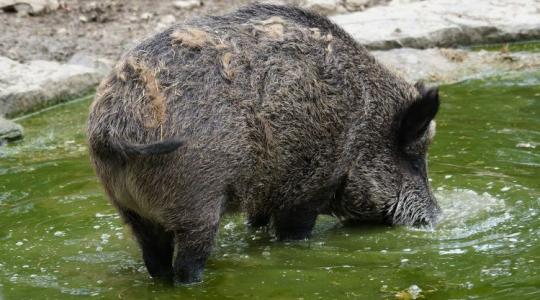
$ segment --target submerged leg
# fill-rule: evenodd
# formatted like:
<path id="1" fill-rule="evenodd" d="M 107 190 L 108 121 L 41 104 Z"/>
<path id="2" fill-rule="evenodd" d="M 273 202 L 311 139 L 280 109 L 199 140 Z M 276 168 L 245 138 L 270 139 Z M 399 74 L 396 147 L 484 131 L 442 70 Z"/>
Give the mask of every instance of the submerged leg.
<path id="1" fill-rule="evenodd" d="M 310 237 L 318 215 L 320 211 L 324 209 L 326 202 L 333 197 L 340 197 L 346 181 L 347 177 L 344 175 L 330 181 L 322 186 L 311 197 L 305 198 L 310 200 L 288 209 L 281 210 L 273 214 L 273 226 L 275 230 L 277 238 L 281 240 L 298 240 L 305 239 Z"/>
<path id="2" fill-rule="evenodd" d="M 248 225 L 253 228 L 258 228 L 266 226 L 270 223 L 270 215 L 265 213 L 256 213 L 248 215 Z"/>
<path id="3" fill-rule="evenodd" d="M 311 209 L 303 206 L 299 206 L 285 210 L 279 211 L 273 215 L 273 225 L 276 235 L 279 240 L 302 240 L 310 237 L 317 218 L 318 213 Z"/>
<path id="4" fill-rule="evenodd" d="M 174 246 L 173 241 L 173 234 L 166 231 L 164 227 L 140 216 L 132 211 L 128 210 L 121 210 L 121 214 L 126 222 L 130 225 L 137 240 L 141 248 L 145 264 L 150 275 L 155 278 L 171 282 L 173 273 L 172 263 Z"/>
<path id="5" fill-rule="evenodd" d="M 174 227 L 174 254 L 173 263 L 174 283 L 178 285 L 198 282 L 202 281 L 202 277 L 206 262 L 210 254 L 213 247 L 218 229 L 223 206 L 222 205 L 224 199 L 219 197 L 204 197 L 201 195 L 196 197 L 205 200 L 191 202 L 201 204 L 201 207 L 190 207 L 190 209 L 182 209 L 183 213 L 175 215 L 182 217 L 176 220 Z M 217 199 L 215 202 L 210 199 Z"/>
<path id="6" fill-rule="evenodd" d="M 175 233 L 174 258 L 173 266 L 174 274 L 174 284 L 185 284 L 194 283 L 202 281 L 204 268 L 207 260 L 210 255 L 214 243 L 214 239 L 217 232 L 217 225 L 215 226 L 210 226 L 203 229 L 199 228 L 197 231 L 185 231 Z"/>

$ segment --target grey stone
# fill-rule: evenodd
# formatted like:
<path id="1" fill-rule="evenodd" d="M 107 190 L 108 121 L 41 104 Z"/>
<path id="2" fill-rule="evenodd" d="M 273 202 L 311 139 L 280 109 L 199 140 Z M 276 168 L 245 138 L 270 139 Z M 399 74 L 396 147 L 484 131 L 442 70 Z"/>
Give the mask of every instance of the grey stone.
<path id="1" fill-rule="evenodd" d="M 351 12 L 357 11 L 361 11 L 373 6 L 381 5 L 390 2 L 390 0 L 342 0 L 340 5 L 343 5 L 347 11 Z"/>
<path id="2" fill-rule="evenodd" d="M 178 1 L 175 1 L 173 4 L 175 8 L 185 10 L 190 10 L 201 6 L 202 4 L 202 2 L 198 0 L 182 0 Z"/>
<path id="3" fill-rule="evenodd" d="M 336 12 L 341 1 L 337 0 L 303 0 L 301 6 L 304 8 L 310 9 L 322 14 L 327 15 L 328 15 L 332 14 Z"/>
<path id="4" fill-rule="evenodd" d="M 140 17 L 141 20 L 148 20 L 152 18 L 153 17 L 153 13 L 147 12 L 145 12 L 141 14 Z"/>
<path id="5" fill-rule="evenodd" d="M 23 134 L 23 130 L 22 126 L 9 120 L 3 119 L 5 118 L 0 117 L 0 146 L 2 143 L 2 141 L 6 140 L 11 141 L 9 140 L 14 140 L 22 138 Z"/>
<path id="6" fill-rule="evenodd" d="M 59 1 L 55 0 L 0 0 L 0 8 L 4 9 L 8 9 L 10 8 L 17 12 L 19 15 L 33 14 L 33 15 L 56 10 L 60 7 Z"/>
<path id="7" fill-rule="evenodd" d="M 78 52 L 69 59 L 67 63 L 69 64 L 82 66 L 93 69 L 103 76 L 105 76 L 110 72 L 114 65 L 114 61 L 105 57 L 101 57 L 90 54 L 83 52 Z"/>
<path id="8" fill-rule="evenodd" d="M 164 30 L 169 27 L 176 22 L 176 17 L 173 15 L 172 15 L 168 14 L 170 15 L 165 15 L 159 18 L 159 22 L 157 24 L 155 28 L 155 32 L 160 32 Z"/>
<path id="9" fill-rule="evenodd" d="M 344 13 L 349 12 L 360 11 L 365 9 L 369 7 L 386 4 L 391 0 L 288 0 L 287 3 L 276 3 L 279 4 L 294 4 L 317 12 L 324 15 L 332 15 L 338 13 Z M 274 3 L 277 1 L 269 1 Z"/>
<path id="10" fill-rule="evenodd" d="M 506 74 L 516 71 L 522 72 L 527 71 L 534 71 L 540 69 L 540 53 L 535 53 L 519 52 L 513 53 L 489 51 L 478 51 L 478 52 L 454 49 L 426 49 L 424 50 L 407 48 L 384 51 L 372 51 L 371 53 L 382 63 L 411 82 L 421 80 L 433 83 L 453 83 L 468 79 L 474 79 L 492 76 L 503 73 Z"/>
<path id="11" fill-rule="evenodd" d="M 331 19 L 346 30 L 358 41 L 371 49 L 387 49 L 403 47 L 419 48 L 442 47 L 480 43 L 505 42 L 540 38 L 540 0 L 484 0 L 480 1 L 462 0 L 428 0 L 417 2 L 406 3 L 402 1 L 386 6 L 378 6 L 359 12 L 334 16 Z"/>
<path id="12" fill-rule="evenodd" d="M 47 106 L 63 101 L 69 100 L 88 92 L 96 86 L 103 75 L 92 68 L 71 64 L 62 64 L 57 62 L 36 60 L 22 64 L 7 58 L 0 56 L 0 116 L 13 116 L 33 111 L 39 108 Z"/>

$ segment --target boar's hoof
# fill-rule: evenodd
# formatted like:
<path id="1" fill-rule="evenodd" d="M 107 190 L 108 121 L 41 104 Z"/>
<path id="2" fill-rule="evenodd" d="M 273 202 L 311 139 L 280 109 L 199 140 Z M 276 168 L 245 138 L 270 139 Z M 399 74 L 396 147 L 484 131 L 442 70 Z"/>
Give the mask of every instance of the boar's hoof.
<path id="1" fill-rule="evenodd" d="M 291 231 L 286 231 L 276 232 L 276 236 L 279 241 L 287 241 L 304 240 L 308 239 L 312 236 L 310 231 L 289 230 Z"/>
<path id="2" fill-rule="evenodd" d="M 175 267 L 174 281 L 174 285 L 178 286 L 197 283 L 202 282 L 203 277 L 203 273 L 205 265 L 205 260 L 201 261 L 200 259 L 195 261 L 187 262 L 176 268 Z"/>
<path id="3" fill-rule="evenodd" d="M 312 211 L 306 211 L 291 209 L 293 210 L 281 212 L 275 215 L 273 220 L 276 236 L 278 240 L 299 240 L 308 239 L 311 235 L 312 230 L 315 224 L 317 217 L 317 213 Z"/>
<path id="4" fill-rule="evenodd" d="M 248 217 L 248 225 L 252 228 L 258 228 L 266 226 L 270 223 L 270 216 L 265 214 L 255 214 Z"/>

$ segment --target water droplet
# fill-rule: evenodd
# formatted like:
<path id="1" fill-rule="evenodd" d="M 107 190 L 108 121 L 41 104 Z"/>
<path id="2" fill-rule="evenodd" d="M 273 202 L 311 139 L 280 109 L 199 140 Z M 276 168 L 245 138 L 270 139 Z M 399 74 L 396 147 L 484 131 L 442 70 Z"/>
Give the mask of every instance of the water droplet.
<path id="1" fill-rule="evenodd" d="M 530 148 L 535 149 L 536 147 L 537 146 L 533 143 L 527 142 L 521 142 L 515 145 L 517 146 L 515 147 L 520 148 Z"/>
<path id="2" fill-rule="evenodd" d="M 227 223 L 224 227 L 224 229 L 228 230 L 232 230 L 237 226 L 232 222 Z"/>
<path id="3" fill-rule="evenodd" d="M 443 250 L 439 251 L 440 256 L 441 255 L 456 254 L 462 254 L 467 252 L 466 250 L 460 249 L 459 248 L 457 249 Z"/>
<path id="4" fill-rule="evenodd" d="M 411 285 L 410 287 L 395 294 L 395 297 L 398 299 L 414 299 L 423 298 L 423 296 L 421 294 L 422 290 L 416 285 Z"/>
<path id="5" fill-rule="evenodd" d="M 103 244 L 107 244 L 109 242 L 109 238 L 112 236 L 109 234 L 105 233 L 100 236 L 101 242 Z"/>

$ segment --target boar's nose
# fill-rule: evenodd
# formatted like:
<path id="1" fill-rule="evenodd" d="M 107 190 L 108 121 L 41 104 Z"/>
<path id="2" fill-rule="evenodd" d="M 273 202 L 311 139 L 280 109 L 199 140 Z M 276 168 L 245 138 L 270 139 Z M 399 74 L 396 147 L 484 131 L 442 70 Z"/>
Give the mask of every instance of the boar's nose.
<path id="1" fill-rule="evenodd" d="M 435 201 L 433 202 L 433 206 L 429 209 L 425 215 L 419 218 L 414 222 L 413 226 L 418 227 L 433 227 L 440 221 L 442 212 L 440 208 Z"/>

